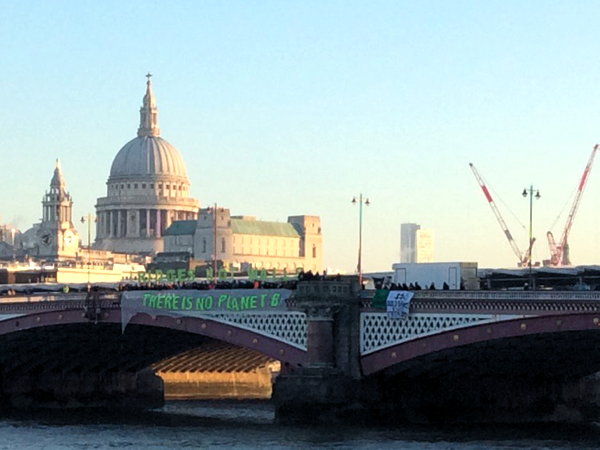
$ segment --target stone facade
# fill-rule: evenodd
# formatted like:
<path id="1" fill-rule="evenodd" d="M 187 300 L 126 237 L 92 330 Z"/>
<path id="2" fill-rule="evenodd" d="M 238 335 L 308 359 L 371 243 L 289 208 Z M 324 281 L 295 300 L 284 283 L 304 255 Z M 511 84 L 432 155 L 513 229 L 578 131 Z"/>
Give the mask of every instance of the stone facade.
<path id="1" fill-rule="evenodd" d="M 285 269 L 287 273 L 293 273 L 300 268 L 306 271 L 319 272 L 323 271 L 322 260 L 322 234 L 319 216 L 289 216 L 287 222 L 278 222 L 260 221 L 250 216 L 231 216 L 228 208 L 207 208 L 201 209 L 197 221 L 175 222 L 165 234 L 165 252 L 190 252 L 193 258 L 209 262 L 215 259 L 222 263 L 224 267 L 243 271 L 249 268 L 274 270 L 281 272 Z"/>

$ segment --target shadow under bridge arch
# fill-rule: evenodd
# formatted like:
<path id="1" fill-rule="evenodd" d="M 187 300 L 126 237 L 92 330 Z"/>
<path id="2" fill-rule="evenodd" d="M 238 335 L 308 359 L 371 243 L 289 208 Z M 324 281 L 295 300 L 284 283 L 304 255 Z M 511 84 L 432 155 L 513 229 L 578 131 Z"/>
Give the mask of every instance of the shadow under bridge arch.
<path id="1" fill-rule="evenodd" d="M 553 314 L 482 323 L 445 331 L 405 341 L 362 355 L 361 360 L 363 375 L 368 376 L 383 373 L 393 374 L 403 372 L 416 376 L 443 373 L 448 376 L 459 373 L 504 374 L 509 377 L 517 372 L 529 376 L 537 374 L 545 376 L 549 374 L 557 378 L 580 377 L 600 371 L 600 316 L 596 313 L 575 313 L 571 314 Z"/>

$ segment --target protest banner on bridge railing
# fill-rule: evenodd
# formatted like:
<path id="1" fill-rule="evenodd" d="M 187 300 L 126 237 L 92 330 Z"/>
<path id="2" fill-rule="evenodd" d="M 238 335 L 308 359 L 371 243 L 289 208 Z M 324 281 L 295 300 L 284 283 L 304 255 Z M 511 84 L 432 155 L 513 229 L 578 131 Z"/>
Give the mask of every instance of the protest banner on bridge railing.
<path id="1" fill-rule="evenodd" d="M 212 290 L 173 290 L 151 291 L 127 291 L 122 293 L 121 302 L 122 328 L 124 330 L 131 318 L 140 312 L 153 316 L 186 317 L 205 317 L 214 314 L 248 312 L 263 312 L 286 311 L 285 300 L 289 298 L 293 291 L 286 289 L 214 289 Z"/>

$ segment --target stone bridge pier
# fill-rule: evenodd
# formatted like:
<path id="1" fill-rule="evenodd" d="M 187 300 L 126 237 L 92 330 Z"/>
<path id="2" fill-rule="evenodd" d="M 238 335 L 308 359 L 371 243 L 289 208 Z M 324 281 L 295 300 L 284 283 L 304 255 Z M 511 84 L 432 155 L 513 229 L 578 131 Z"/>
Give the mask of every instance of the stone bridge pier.
<path id="1" fill-rule="evenodd" d="M 297 368 L 284 367 L 274 383 L 272 398 L 275 404 L 277 421 L 282 422 L 300 422 L 309 423 L 340 416 L 353 415 L 362 411 L 360 399 L 362 390 L 359 341 L 360 337 L 360 294 L 357 280 L 352 278 L 339 281 L 313 281 L 299 282 L 295 296 L 294 308 L 305 313 L 307 322 L 307 356 L 305 365 Z"/>

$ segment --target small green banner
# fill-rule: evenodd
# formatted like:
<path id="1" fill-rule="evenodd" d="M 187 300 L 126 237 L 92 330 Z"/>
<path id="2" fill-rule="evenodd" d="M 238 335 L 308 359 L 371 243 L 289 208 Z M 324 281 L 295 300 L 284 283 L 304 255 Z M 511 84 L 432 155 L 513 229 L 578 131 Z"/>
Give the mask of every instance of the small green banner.
<path id="1" fill-rule="evenodd" d="M 372 302 L 372 306 L 373 308 L 382 309 L 386 309 L 386 301 L 388 297 L 390 291 L 386 289 L 377 289 L 373 298 Z"/>

